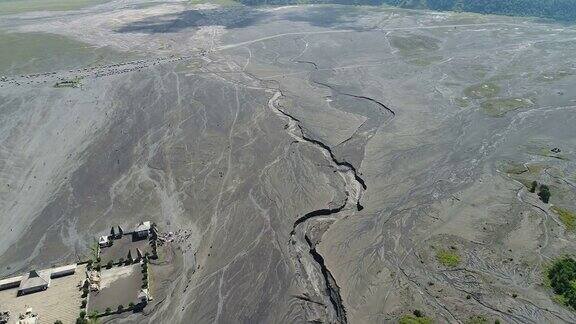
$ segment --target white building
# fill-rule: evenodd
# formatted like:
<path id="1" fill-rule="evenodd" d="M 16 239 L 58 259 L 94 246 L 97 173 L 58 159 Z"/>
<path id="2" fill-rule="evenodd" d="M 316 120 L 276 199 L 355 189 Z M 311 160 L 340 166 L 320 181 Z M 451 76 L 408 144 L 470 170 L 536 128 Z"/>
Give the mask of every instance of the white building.
<path id="1" fill-rule="evenodd" d="M 150 221 L 146 221 L 139 224 L 138 225 L 135 229 L 134 231 L 134 235 L 139 238 L 144 238 L 149 236 L 151 227 L 151 223 Z"/>
<path id="2" fill-rule="evenodd" d="M 18 289 L 18 295 L 22 295 L 36 292 L 46 290 L 50 284 L 51 280 L 50 271 L 40 271 L 32 270 L 27 274 L 23 277 Z"/>
<path id="3" fill-rule="evenodd" d="M 101 236 L 98 242 L 100 247 L 106 247 L 110 245 L 110 239 L 109 241 L 108 236 Z"/>

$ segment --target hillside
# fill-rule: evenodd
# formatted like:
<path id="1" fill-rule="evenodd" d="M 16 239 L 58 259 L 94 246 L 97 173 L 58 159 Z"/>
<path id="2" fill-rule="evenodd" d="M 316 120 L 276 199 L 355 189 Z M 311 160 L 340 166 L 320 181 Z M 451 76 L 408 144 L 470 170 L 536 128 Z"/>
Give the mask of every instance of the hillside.
<path id="1" fill-rule="evenodd" d="M 313 3 L 324 4 L 330 3 L 334 4 L 357 5 L 381 5 L 386 4 L 405 8 L 422 9 L 429 9 L 443 11 L 460 11 L 487 14 L 493 14 L 515 16 L 526 16 L 546 18 L 567 22 L 571 22 L 576 21 L 576 1 L 570 0 L 240 0 L 243 4 L 250 5 L 259 5 L 270 4 L 275 5 Z"/>

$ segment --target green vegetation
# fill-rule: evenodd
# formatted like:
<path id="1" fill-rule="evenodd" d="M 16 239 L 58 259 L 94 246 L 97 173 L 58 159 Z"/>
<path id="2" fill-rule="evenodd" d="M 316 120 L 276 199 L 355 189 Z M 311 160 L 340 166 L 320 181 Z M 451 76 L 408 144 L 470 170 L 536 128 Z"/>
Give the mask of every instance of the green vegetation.
<path id="1" fill-rule="evenodd" d="M 532 193 L 535 193 L 537 186 L 537 181 L 532 181 L 529 191 Z"/>
<path id="2" fill-rule="evenodd" d="M 62 324 L 64 323 L 60 320 L 57 320 L 53 323 L 56 324 Z"/>
<path id="3" fill-rule="evenodd" d="M 486 98 L 490 98 L 495 96 L 499 94 L 501 90 L 499 86 L 493 83 L 480 83 L 482 84 L 474 85 L 469 87 L 464 90 L 464 94 L 468 97 L 476 99 Z"/>
<path id="4" fill-rule="evenodd" d="M 81 87 L 81 78 L 73 78 L 75 79 L 61 81 L 56 83 L 54 86 L 54 87 L 59 88 L 77 88 Z"/>
<path id="5" fill-rule="evenodd" d="M 447 267 L 454 267 L 459 265 L 461 261 L 460 257 L 456 252 L 448 250 L 442 249 L 437 251 L 436 256 L 437 259 L 439 263 Z"/>
<path id="6" fill-rule="evenodd" d="M 559 300 L 575 309 L 576 309 L 576 261 L 570 257 L 564 257 L 554 262 L 554 263 L 548 270 L 547 278 L 550 280 L 550 285 L 553 289 L 555 294 L 561 296 Z"/>
<path id="7" fill-rule="evenodd" d="M 419 52 L 434 51 L 439 49 L 438 40 L 434 39 L 435 38 L 419 35 L 412 35 L 408 36 L 390 36 L 391 45 L 406 54 L 415 52 Z"/>
<path id="8" fill-rule="evenodd" d="M 504 116 L 507 112 L 523 108 L 532 106 L 534 104 L 529 99 L 523 98 L 509 98 L 505 99 L 493 99 L 487 100 L 481 103 L 481 106 L 486 113 L 491 116 L 496 117 L 500 117 Z"/>
<path id="9" fill-rule="evenodd" d="M 407 315 L 405 315 L 399 320 L 399 324 L 431 324 L 434 322 L 430 318 L 422 316 L 419 317 L 411 314 Z"/>
<path id="10" fill-rule="evenodd" d="M 98 47 L 63 36 L 44 33 L 10 33 L 0 30 L 0 58 L 0 75 L 9 75 L 30 74 L 61 70 L 67 70 L 81 66 L 87 67 L 102 64 L 106 64 L 128 60 L 138 56 L 128 53 L 122 53 L 107 47 Z M 3 12 L 2 7 L 3 0 L 0 0 L 0 17 Z"/>
<path id="11" fill-rule="evenodd" d="M 557 214 L 567 230 L 574 231 L 576 228 L 576 213 L 575 213 L 571 211 L 560 207 L 554 206 L 550 209 Z"/>
<path id="12" fill-rule="evenodd" d="M 467 99 L 460 97 L 456 97 L 458 98 L 454 98 L 454 101 L 458 107 L 463 108 L 464 108 L 468 107 L 470 103 L 469 103 Z"/>
<path id="13" fill-rule="evenodd" d="M 544 185 L 541 185 L 540 188 L 538 195 L 540 198 L 542 202 L 547 203 L 549 202 L 550 194 L 551 196 L 548 186 Z"/>
<path id="14" fill-rule="evenodd" d="M 436 39 L 431 37 L 419 35 L 411 35 L 409 36 L 390 36 L 390 42 L 392 46 L 396 48 L 401 56 L 405 58 L 408 63 L 421 66 L 426 66 L 443 58 L 433 53 L 440 48 L 438 39 Z"/>
<path id="15" fill-rule="evenodd" d="M 12 14 L 33 11 L 54 11 L 71 10 L 102 3 L 109 1 L 110 0 L 0 0 L 0 15 L 7 14 Z"/>

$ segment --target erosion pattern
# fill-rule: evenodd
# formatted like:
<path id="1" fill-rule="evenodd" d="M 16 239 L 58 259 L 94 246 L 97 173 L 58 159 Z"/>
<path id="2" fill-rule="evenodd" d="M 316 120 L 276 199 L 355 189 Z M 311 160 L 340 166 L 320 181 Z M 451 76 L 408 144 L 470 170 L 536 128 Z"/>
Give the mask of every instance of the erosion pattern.
<path id="1" fill-rule="evenodd" d="M 67 12 L 31 12 L 0 16 L 0 39 L 20 40 L 0 49 L 0 275 L 75 261 L 88 255 L 95 236 L 107 233 L 111 225 L 128 226 L 149 218 L 164 231 L 176 232 L 176 240 L 166 246 L 153 278 L 154 299 L 142 314 L 127 314 L 108 320 L 112 322 L 163 323 L 392 323 L 417 310 L 439 322 L 460 323 L 477 317 L 509 323 L 575 323 L 574 311 L 556 302 L 542 275 L 552 259 L 575 251 L 575 234 L 556 209 L 575 211 L 576 191 L 575 141 L 576 31 L 575 27 L 520 18 L 405 10 L 385 7 L 311 6 L 268 7 L 119 0 Z M 529 190 L 532 180 L 551 187 L 550 205 Z M 457 263 L 442 262 L 442 252 L 457 256 Z"/>

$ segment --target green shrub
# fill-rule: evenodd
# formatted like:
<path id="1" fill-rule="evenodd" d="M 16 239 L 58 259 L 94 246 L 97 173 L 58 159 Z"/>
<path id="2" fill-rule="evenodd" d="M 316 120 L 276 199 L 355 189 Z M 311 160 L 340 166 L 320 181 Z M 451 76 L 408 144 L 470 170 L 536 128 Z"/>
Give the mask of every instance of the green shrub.
<path id="1" fill-rule="evenodd" d="M 461 259 L 459 255 L 455 252 L 448 250 L 442 249 L 437 251 L 436 256 L 437 259 L 439 263 L 447 267 L 455 267 L 459 265 L 461 261 Z"/>
<path id="2" fill-rule="evenodd" d="M 129 308 L 132 309 L 130 308 L 134 308 L 135 304 L 132 302 L 129 303 Z"/>
<path id="3" fill-rule="evenodd" d="M 117 312 L 122 312 L 124 310 L 124 306 L 123 305 L 119 305 L 117 309 L 119 311 Z"/>
<path id="4" fill-rule="evenodd" d="M 576 261 L 570 257 L 564 257 L 554 262 L 555 263 L 549 268 L 547 276 L 550 281 L 550 284 L 553 289 L 555 294 L 563 296 L 563 297 L 567 304 L 576 310 Z"/>
<path id="5" fill-rule="evenodd" d="M 57 320 L 53 323 L 56 324 L 62 324 L 64 323 L 60 320 Z"/>
<path id="6" fill-rule="evenodd" d="M 105 313 L 107 314 L 111 313 L 111 309 L 112 308 L 108 307 L 105 309 Z"/>
<path id="7" fill-rule="evenodd" d="M 538 194 L 542 202 L 547 203 L 549 202 L 549 199 L 551 195 L 549 189 L 549 187 L 545 185 L 541 185 L 540 187 L 540 191 Z"/>
<path id="8" fill-rule="evenodd" d="M 412 315 L 406 315 L 399 319 L 399 324 L 431 324 L 433 323 L 432 319 L 431 319 L 427 317 L 419 317 Z"/>
<path id="9" fill-rule="evenodd" d="M 86 298 L 85 300 L 84 298 L 81 303 L 81 308 L 86 308 L 87 302 Z"/>
<path id="10" fill-rule="evenodd" d="M 82 310 L 81 312 L 80 310 L 79 318 L 85 318 L 86 316 L 86 311 Z"/>
<path id="11" fill-rule="evenodd" d="M 537 181 L 533 181 L 531 184 L 530 190 L 528 190 L 532 193 L 534 193 L 536 191 L 537 185 Z"/>

